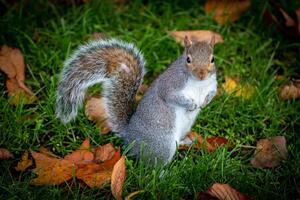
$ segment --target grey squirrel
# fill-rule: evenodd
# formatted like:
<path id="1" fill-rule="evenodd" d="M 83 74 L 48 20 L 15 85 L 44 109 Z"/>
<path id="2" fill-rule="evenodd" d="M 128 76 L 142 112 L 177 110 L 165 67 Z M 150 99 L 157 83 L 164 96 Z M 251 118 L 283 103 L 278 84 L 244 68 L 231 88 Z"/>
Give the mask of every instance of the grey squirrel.
<path id="1" fill-rule="evenodd" d="M 137 156 L 145 156 L 152 162 L 168 163 L 173 157 L 176 151 L 176 146 L 181 143 L 188 132 L 191 128 L 198 114 L 203 107 L 208 104 L 215 95 L 217 90 L 216 71 L 213 54 L 214 38 L 209 42 L 193 42 L 186 36 L 184 40 L 185 48 L 183 54 L 162 73 L 152 84 L 141 100 L 136 109 L 134 111 L 135 96 L 138 89 L 141 84 L 145 71 L 145 61 L 143 55 L 133 44 L 115 39 L 106 39 L 94 41 L 82 46 L 65 62 L 60 81 L 57 89 L 56 110 L 56 115 L 65 123 L 67 123 L 76 117 L 78 107 L 82 105 L 86 91 L 88 87 L 97 83 L 102 83 L 104 90 L 103 95 L 105 104 L 105 108 L 108 114 L 108 120 L 114 132 L 128 144 L 134 143 L 130 152 Z"/>

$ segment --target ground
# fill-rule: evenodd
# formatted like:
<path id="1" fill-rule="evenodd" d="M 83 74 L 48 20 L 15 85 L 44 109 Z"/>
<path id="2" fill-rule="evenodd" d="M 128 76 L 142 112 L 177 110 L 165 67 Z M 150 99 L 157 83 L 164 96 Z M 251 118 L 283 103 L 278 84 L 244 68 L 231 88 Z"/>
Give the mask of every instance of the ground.
<path id="1" fill-rule="evenodd" d="M 218 71 L 218 82 L 220 86 L 226 76 L 239 76 L 242 82 L 250 84 L 255 87 L 255 95 L 248 100 L 223 93 L 214 99 L 199 115 L 193 129 L 204 136 L 224 136 L 237 146 L 232 150 L 222 147 L 212 154 L 202 150 L 177 153 L 173 161 L 162 169 L 147 167 L 132 158 L 127 159 L 127 177 L 124 189 L 124 196 L 137 190 L 146 191 L 138 197 L 144 199 L 193 199 L 199 191 L 204 191 L 216 182 L 227 183 L 254 199 L 295 199 L 300 196 L 300 140 L 299 131 L 300 125 L 299 116 L 300 102 L 296 100 L 283 101 L 278 96 L 278 88 L 290 78 L 299 76 L 299 67 L 300 43 L 295 40 L 284 36 L 272 26 L 266 24 L 263 20 L 262 10 L 268 6 L 266 2 L 253 1 L 252 6 L 238 22 L 220 26 L 209 16 L 204 13 L 203 3 L 196 1 L 154 2 L 129 1 L 122 5 L 109 1 L 95 1 L 85 4 L 66 4 L 59 1 L 41 1 L 22 1 L 13 5 L 1 0 L 0 43 L 19 48 L 23 52 L 27 66 L 25 83 L 36 93 L 38 100 L 32 105 L 10 106 L 7 100 L 4 74 L 0 76 L 1 91 L 0 100 L 0 147 L 9 149 L 15 156 L 12 160 L 0 161 L 0 199 L 113 199 L 108 185 L 101 189 L 89 189 L 75 182 L 59 186 L 33 186 L 28 183 L 35 175 L 30 171 L 18 173 L 13 170 L 23 151 L 29 149 L 36 150 L 42 145 L 52 150 L 55 154 L 63 156 L 77 148 L 84 138 L 89 138 L 94 146 L 112 142 L 117 146 L 122 145 L 122 141 L 112 134 L 102 136 L 93 123 L 87 120 L 82 109 L 76 121 L 64 126 L 55 116 L 55 92 L 63 62 L 78 45 L 88 41 L 94 32 L 99 32 L 128 41 L 136 43 L 144 54 L 147 61 L 147 72 L 145 83 L 149 83 L 182 53 L 183 48 L 168 35 L 167 31 L 196 29 L 213 30 L 221 34 L 225 42 L 215 47 L 215 60 Z M 255 146 L 257 139 L 280 135 L 287 137 L 289 158 L 273 169 L 256 169 L 251 166 L 250 162 L 253 151 L 245 153 L 242 146 Z M 276 74 L 283 74 L 285 79 L 281 81 L 275 80 Z M 92 88 L 92 92 L 98 91 L 98 88 Z"/>

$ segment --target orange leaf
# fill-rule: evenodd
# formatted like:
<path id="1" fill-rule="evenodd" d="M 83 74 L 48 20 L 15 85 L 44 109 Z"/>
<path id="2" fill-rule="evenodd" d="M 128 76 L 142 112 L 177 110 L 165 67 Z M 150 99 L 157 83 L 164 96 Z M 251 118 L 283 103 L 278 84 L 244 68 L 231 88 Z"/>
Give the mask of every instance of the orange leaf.
<path id="1" fill-rule="evenodd" d="M 210 14 L 211 12 L 214 16 L 214 19 L 220 24 L 224 24 L 228 22 L 233 22 L 239 19 L 243 12 L 244 12 L 249 8 L 251 4 L 251 0 L 207 0 L 205 5 L 204 8 L 205 12 Z"/>
<path id="2" fill-rule="evenodd" d="M 286 12 L 281 8 L 279 8 L 279 10 L 282 14 L 286 21 L 285 20 L 285 25 L 288 27 L 292 27 L 296 25 L 296 21 L 295 23 L 294 19 L 291 18 L 287 12 Z"/>
<path id="3" fill-rule="evenodd" d="M 24 171 L 33 164 L 32 160 L 30 159 L 28 159 L 28 151 L 25 151 L 21 158 L 21 159 L 18 163 L 16 167 L 15 166 L 16 171 L 20 171 L 22 172 Z"/>
<path id="4" fill-rule="evenodd" d="M 91 98 L 87 100 L 85 108 L 85 114 L 89 120 L 90 120 L 96 123 L 96 126 L 101 129 L 101 133 L 104 134 L 106 134 L 110 132 L 111 131 L 111 127 L 109 126 L 108 119 L 107 121 L 108 116 L 105 109 L 105 106 L 103 98 L 101 98 L 91 97 Z"/>
<path id="5" fill-rule="evenodd" d="M 214 183 L 212 187 L 208 189 L 207 193 L 212 196 L 217 198 L 220 200 L 249 200 L 250 198 L 244 194 L 236 190 L 229 185 L 227 184 Z"/>
<path id="6" fill-rule="evenodd" d="M 35 171 L 38 176 L 38 177 L 32 180 L 30 184 L 39 185 L 49 184 L 52 185 L 57 185 L 62 183 L 68 180 L 73 177 L 74 172 L 75 174 L 76 166 L 69 161 L 67 160 L 60 159 L 54 158 L 44 154 L 35 152 L 31 152 L 36 164 L 36 168 Z"/>
<path id="7" fill-rule="evenodd" d="M 90 143 L 89 139 L 85 139 L 79 148 L 79 149 L 73 152 L 72 153 L 65 156 L 64 159 L 69 161 L 74 164 L 78 165 L 80 164 L 89 163 L 93 161 L 94 159 L 94 155 L 91 151 L 87 150 L 90 148 Z"/>
<path id="8" fill-rule="evenodd" d="M 9 47 L 5 45 L 1 47 L 0 54 L 0 70 L 4 72 L 8 77 L 9 78 L 15 78 L 17 73 L 13 62 L 10 60 L 14 57 L 10 55 L 14 52 L 14 49 Z"/>
<path id="9" fill-rule="evenodd" d="M 125 157 L 123 155 L 118 162 L 114 166 L 111 178 L 111 190 L 113 195 L 117 200 L 121 200 L 122 199 L 122 195 L 123 187 L 126 175 Z"/>
<path id="10" fill-rule="evenodd" d="M 76 177 L 82 180 L 88 185 L 91 187 L 100 187 L 106 182 L 110 180 L 111 176 L 112 170 L 114 166 L 120 158 L 120 150 L 116 151 L 113 156 L 110 160 L 106 160 L 105 162 L 100 164 L 94 163 L 83 164 L 78 166 L 78 170 L 76 172 Z"/>
<path id="11" fill-rule="evenodd" d="M 89 139 L 85 139 L 82 143 L 80 147 L 79 148 L 79 149 L 84 150 L 88 150 L 90 147 L 90 140 Z"/>
<path id="12" fill-rule="evenodd" d="M 96 148 L 95 151 L 95 161 L 98 162 L 103 162 L 107 160 L 110 160 L 114 155 L 116 151 L 112 144 L 111 143 L 107 143 L 109 144 L 106 144 L 102 146 Z"/>
<path id="13" fill-rule="evenodd" d="M 101 165 L 103 169 L 108 170 L 112 170 L 114 166 L 118 161 L 120 159 L 121 155 L 120 149 L 118 149 L 115 153 L 113 157 L 109 160 L 107 160 L 103 163 Z"/>
<path id="14" fill-rule="evenodd" d="M 2 148 L 0 148 L 0 160 L 8 159 L 13 157 L 12 153 L 6 149 Z"/>
<path id="15" fill-rule="evenodd" d="M 90 164 L 86 164 L 81 166 L 76 172 L 76 176 L 77 178 L 82 180 L 90 187 L 100 187 L 105 183 L 111 179 L 111 173 L 112 173 L 111 169 L 109 170 L 104 169 L 102 165 L 101 164 L 91 163 Z"/>
<path id="16" fill-rule="evenodd" d="M 84 181 L 88 186 L 92 188 L 97 187 L 99 188 L 100 187 L 104 184 L 110 181 L 111 179 L 111 171 L 101 171 L 91 174 L 86 174 L 85 176 L 77 177 L 80 179 Z"/>
<path id="17" fill-rule="evenodd" d="M 228 142 L 228 140 L 226 138 L 222 137 L 209 137 L 211 138 L 207 138 L 206 142 L 210 144 L 209 148 L 207 148 L 209 152 L 213 152 L 214 151 L 219 147 L 227 144 Z"/>
<path id="18" fill-rule="evenodd" d="M 215 43 L 223 43 L 223 39 L 221 35 L 215 32 L 207 30 L 188 30 L 184 31 L 175 31 L 169 32 L 170 35 L 175 38 L 176 41 L 181 43 L 181 45 L 183 45 L 185 36 L 186 36 L 193 41 L 203 41 L 210 42 L 213 36 L 215 37 Z"/>
<path id="19" fill-rule="evenodd" d="M 255 167 L 266 167 L 271 168 L 276 166 L 279 165 L 280 161 L 287 158 L 287 156 L 286 141 L 284 136 L 276 136 L 269 139 L 260 139 L 257 143 L 257 147 L 254 154 L 254 158 L 251 160 L 251 164 Z"/>

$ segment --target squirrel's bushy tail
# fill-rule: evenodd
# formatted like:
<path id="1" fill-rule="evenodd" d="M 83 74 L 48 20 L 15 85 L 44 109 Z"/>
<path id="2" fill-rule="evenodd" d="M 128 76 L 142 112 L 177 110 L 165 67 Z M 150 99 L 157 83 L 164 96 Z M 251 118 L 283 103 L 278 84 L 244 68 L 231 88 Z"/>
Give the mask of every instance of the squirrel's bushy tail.
<path id="1" fill-rule="evenodd" d="M 103 95 L 105 104 L 105 108 L 108 114 L 109 121 L 113 131 L 118 132 L 124 129 L 128 122 L 132 114 L 135 97 L 137 90 L 141 83 L 144 73 L 144 68 L 145 62 L 143 56 L 137 48 L 132 44 L 114 39 L 109 39 L 107 40 L 102 40 L 94 41 L 82 46 L 65 62 L 64 67 L 58 87 L 56 99 L 56 111 L 57 117 L 61 119 L 64 123 L 67 123 L 76 117 L 78 108 L 82 105 L 87 88 L 97 83 L 103 83 Z"/>

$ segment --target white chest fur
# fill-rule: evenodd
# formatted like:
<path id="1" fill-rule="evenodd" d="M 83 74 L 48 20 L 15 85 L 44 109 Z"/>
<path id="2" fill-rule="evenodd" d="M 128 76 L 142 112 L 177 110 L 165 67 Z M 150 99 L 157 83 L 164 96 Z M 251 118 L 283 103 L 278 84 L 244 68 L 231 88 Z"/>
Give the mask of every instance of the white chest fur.
<path id="1" fill-rule="evenodd" d="M 193 111 L 187 111 L 185 107 L 176 106 L 175 111 L 176 115 L 175 126 L 175 135 L 177 143 L 179 144 L 179 141 L 184 138 L 187 133 L 191 128 L 196 118 L 198 113 L 200 112 L 201 108 L 205 101 L 205 100 L 209 93 L 214 92 L 216 92 L 217 89 L 216 74 L 212 75 L 207 79 L 200 81 L 193 78 L 190 78 L 187 83 L 185 87 L 181 90 L 181 95 L 184 95 L 186 98 L 191 99 L 197 104 L 197 109 Z"/>

